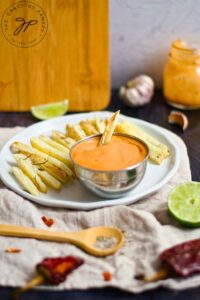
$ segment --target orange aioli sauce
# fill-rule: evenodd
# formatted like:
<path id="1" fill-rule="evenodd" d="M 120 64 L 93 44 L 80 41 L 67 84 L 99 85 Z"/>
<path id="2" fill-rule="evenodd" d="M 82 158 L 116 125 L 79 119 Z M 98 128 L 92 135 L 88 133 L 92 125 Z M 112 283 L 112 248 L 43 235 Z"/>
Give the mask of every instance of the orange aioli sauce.
<path id="1" fill-rule="evenodd" d="M 72 151 L 72 159 L 78 164 L 83 167 L 96 170 L 103 171 L 112 171 L 119 170 L 135 165 L 144 160 L 147 155 L 147 150 L 145 146 L 140 142 L 131 138 L 121 136 L 113 135 L 111 141 L 106 145 L 98 146 L 100 138 L 96 137 L 84 141 L 78 144 Z"/>

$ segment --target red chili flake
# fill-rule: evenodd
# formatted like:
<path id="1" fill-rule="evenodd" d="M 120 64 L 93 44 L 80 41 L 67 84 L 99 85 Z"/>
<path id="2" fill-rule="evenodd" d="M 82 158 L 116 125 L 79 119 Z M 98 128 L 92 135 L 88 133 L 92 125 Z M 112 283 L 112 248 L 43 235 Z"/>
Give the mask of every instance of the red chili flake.
<path id="1" fill-rule="evenodd" d="M 43 218 L 41 218 L 43 222 L 44 222 L 46 226 L 50 227 L 54 224 L 54 220 L 52 218 L 48 218 L 44 216 L 41 217 Z"/>
<path id="2" fill-rule="evenodd" d="M 8 253 L 20 253 L 22 250 L 20 248 L 16 248 L 10 247 L 6 249 L 5 252 Z"/>
<path id="3" fill-rule="evenodd" d="M 110 272 L 106 271 L 102 273 L 104 280 L 105 281 L 111 281 L 112 279 L 112 274 Z"/>

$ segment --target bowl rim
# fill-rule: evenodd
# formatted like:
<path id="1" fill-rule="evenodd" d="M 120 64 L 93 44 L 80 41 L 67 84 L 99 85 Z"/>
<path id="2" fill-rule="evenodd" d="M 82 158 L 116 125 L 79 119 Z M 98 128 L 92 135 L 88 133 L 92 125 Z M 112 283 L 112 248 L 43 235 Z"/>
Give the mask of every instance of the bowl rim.
<path id="1" fill-rule="evenodd" d="M 149 148 L 147 144 L 141 139 L 133 135 L 122 133 L 113 133 L 113 135 L 122 136 L 130 138 L 138 141 L 144 145 L 147 151 L 147 153 L 143 160 L 138 163 L 128 167 L 122 169 L 116 170 L 101 170 L 88 168 L 81 165 L 76 162 L 72 157 L 72 152 L 77 145 L 87 140 L 91 139 L 95 137 L 102 136 L 102 135 L 100 132 L 99 134 L 95 134 L 90 136 L 88 136 L 76 142 L 70 149 L 69 156 L 74 165 L 76 165 L 80 168 L 84 169 L 84 170 L 92 172 L 105 173 L 109 174 L 110 173 L 116 173 L 133 170 L 143 163 L 148 160 L 149 156 Z"/>

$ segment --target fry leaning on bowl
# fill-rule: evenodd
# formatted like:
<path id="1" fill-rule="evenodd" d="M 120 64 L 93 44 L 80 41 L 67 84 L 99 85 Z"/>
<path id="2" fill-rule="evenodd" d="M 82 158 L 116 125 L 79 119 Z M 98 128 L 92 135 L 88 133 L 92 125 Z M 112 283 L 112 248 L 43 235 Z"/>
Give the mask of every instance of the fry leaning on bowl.
<path id="1" fill-rule="evenodd" d="M 70 151 L 70 157 L 73 162 L 76 175 L 84 185 L 86 187 L 94 193 L 102 197 L 111 198 L 117 198 L 122 196 L 134 189 L 140 182 L 145 174 L 148 156 L 149 156 L 149 149 L 145 142 L 133 136 L 120 133 L 114 133 L 115 128 L 118 121 L 119 111 L 117 111 L 107 122 L 105 130 L 103 134 L 97 134 L 86 138 L 73 145 Z"/>

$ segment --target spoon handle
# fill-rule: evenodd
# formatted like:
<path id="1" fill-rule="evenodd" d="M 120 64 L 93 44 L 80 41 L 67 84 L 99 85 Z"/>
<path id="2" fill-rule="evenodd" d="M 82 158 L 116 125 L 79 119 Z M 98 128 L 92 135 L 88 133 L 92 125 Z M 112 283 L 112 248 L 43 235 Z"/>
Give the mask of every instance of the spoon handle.
<path id="1" fill-rule="evenodd" d="M 79 246 L 80 246 L 79 243 L 81 240 L 80 236 L 80 232 L 69 233 L 61 232 L 56 232 L 45 230 L 20 226 L 5 224 L 0 224 L 0 235 L 7 236 L 23 237 L 30 238 L 34 238 L 44 240 L 62 242 L 67 242 L 75 244 Z"/>

